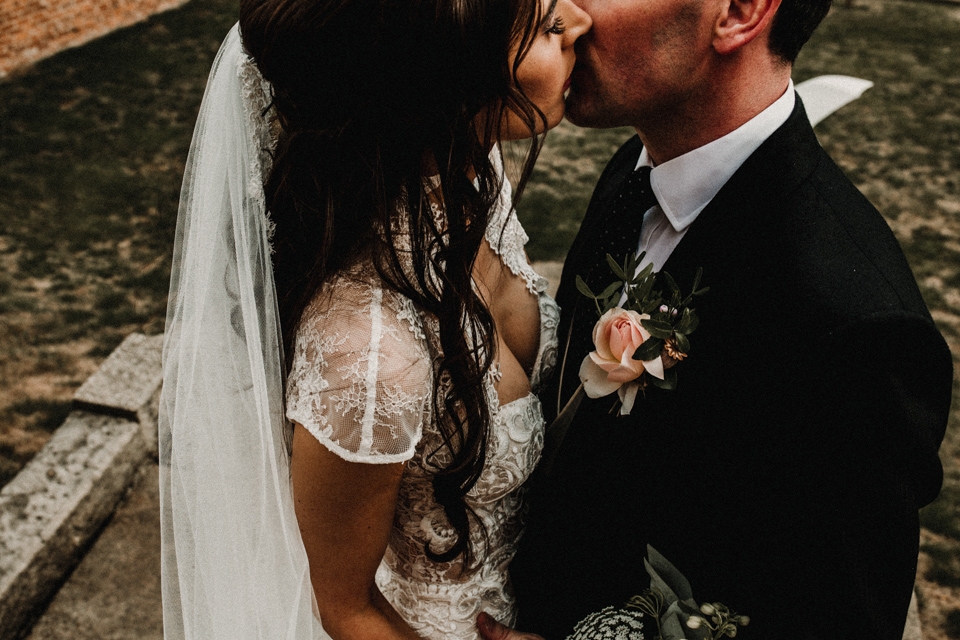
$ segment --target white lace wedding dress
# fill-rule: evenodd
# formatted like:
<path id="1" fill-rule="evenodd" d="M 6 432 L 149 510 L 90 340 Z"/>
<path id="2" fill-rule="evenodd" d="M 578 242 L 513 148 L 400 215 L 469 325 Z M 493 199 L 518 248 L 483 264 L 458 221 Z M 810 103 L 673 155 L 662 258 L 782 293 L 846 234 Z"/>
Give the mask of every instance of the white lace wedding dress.
<path id="1" fill-rule="evenodd" d="M 437 553 L 448 549 L 455 536 L 441 508 L 434 500 L 429 466 L 424 454 L 438 449 L 441 441 L 431 403 L 435 369 L 440 353 L 436 319 L 419 311 L 410 300 L 383 287 L 372 269 L 356 270 L 327 285 L 308 310 L 298 333 L 287 390 L 287 418 L 301 424 L 330 450 L 349 461 L 371 463 L 406 462 L 390 543 L 377 574 L 377 584 L 386 598 L 417 633 L 425 638 L 478 639 L 475 620 L 481 610 L 510 625 L 517 615 L 507 570 L 521 533 L 521 486 L 538 462 L 543 444 L 544 424 L 540 402 L 533 393 L 500 407 L 495 386 L 498 367 L 494 366 L 484 382 L 491 416 L 486 465 L 466 501 L 483 522 L 488 538 L 473 526 L 470 541 L 479 554 L 477 571 L 462 572 L 459 562 L 435 563 L 424 554 L 426 543 Z M 547 282 L 530 267 L 522 248 L 528 239 L 513 211 L 507 182 L 485 237 L 508 269 L 524 280 L 531 295 L 538 297 L 540 313 L 540 344 L 530 383 L 535 391 L 547 370 L 556 364 L 559 308 L 545 292 Z"/>

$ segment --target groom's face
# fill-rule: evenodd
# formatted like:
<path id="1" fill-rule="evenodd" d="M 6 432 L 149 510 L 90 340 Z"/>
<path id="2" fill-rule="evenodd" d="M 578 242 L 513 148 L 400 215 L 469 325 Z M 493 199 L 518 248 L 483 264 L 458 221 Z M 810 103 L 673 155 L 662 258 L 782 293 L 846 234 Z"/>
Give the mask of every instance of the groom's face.
<path id="1" fill-rule="evenodd" d="M 708 76 L 708 60 L 713 22 L 718 6 L 717 0 L 574 0 L 593 18 L 593 29 L 576 42 L 577 59 L 567 100 L 567 118 L 577 125 L 593 127 L 631 126 L 638 128 L 655 121 L 659 116 L 681 108 L 688 102 L 697 99 Z"/>

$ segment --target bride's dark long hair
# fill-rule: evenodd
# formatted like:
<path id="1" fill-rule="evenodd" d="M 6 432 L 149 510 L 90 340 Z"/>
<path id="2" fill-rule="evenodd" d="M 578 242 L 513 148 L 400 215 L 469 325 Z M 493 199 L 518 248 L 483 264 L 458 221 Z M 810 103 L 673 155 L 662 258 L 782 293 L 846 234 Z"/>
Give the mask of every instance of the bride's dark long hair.
<path id="1" fill-rule="evenodd" d="M 370 263 L 387 284 L 439 320 L 442 355 L 433 398 L 443 443 L 439 451 L 427 452 L 427 462 L 434 464 L 433 490 L 458 536 L 451 549 L 425 551 L 436 561 L 461 560 L 471 567 L 476 551 L 470 548 L 470 520 L 477 520 L 463 498 L 478 480 L 484 464 L 490 413 L 483 385 L 495 346 L 493 318 L 472 286 L 472 271 L 502 179 L 488 155 L 497 139 L 507 109 L 519 115 L 533 131 L 545 129 L 546 120 L 516 81 L 517 67 L 537 34 L 541 13 L 540 0 L 241 0 L 240 26 L 244 45 L 273 90 L 273 104 L 282 130 L 265 188 L 268 208 L 276 224 L 274 269 L 285 352 L 290 354 L 304 310 L 327 280 L 364 260 Z M 533 136 L 515 191 L 518 196 L 532 168 L 541 141 Z M 443 214 L 439 220 L 431 213 L 429 176 L 439 175 Z"/>

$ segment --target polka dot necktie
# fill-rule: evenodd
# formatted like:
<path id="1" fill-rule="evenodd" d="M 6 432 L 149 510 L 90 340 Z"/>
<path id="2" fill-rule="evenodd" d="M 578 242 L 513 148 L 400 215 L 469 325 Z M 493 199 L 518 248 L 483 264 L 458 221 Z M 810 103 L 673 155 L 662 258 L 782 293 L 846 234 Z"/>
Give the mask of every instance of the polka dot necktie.
<path id="1" fill-rule="evenodd" d="M 640 167 L 627 176 L 619 188 L 610 206 L 610 211 L 598 233 L 596 259 L 593 263 L 589 278 L 584 277 L 596 293 L 615 279 L 606 262 L 606 255 L 610 253 L 620 264 L 628 253 L 635 252 L 639 244 L 643 215 L 648 209 L 657 204 L 656 197 L 652 191 L 650 179 L 651 167 Z"/>
<path id="2" fill-rule="evenodd" d="M 605 256 L 609 253 L 620 265 L 628 252 L 635 252 L 639 245 L 643 215 L 649 209 L 658 204 L 650 183 L 651 167 L 640 167 L 628 175 L 621 184 L 609 206 L 608 213 L 600 220 L 592 255 L 582 263 L 588 265 L 588 272 L 580 274 L 594 293 L 599 293 L 616 280 L 616 276 L 609 267 Z M 569 398 L 579 384 L 578 373 L 583 356 L 593 350 L 592 339 L 592 328 L 598 318 L 594 302 L 579 293 L 573 316 L 572 334 L 569 346 L 568 360 L 564 369 L 563 398 Z"/>

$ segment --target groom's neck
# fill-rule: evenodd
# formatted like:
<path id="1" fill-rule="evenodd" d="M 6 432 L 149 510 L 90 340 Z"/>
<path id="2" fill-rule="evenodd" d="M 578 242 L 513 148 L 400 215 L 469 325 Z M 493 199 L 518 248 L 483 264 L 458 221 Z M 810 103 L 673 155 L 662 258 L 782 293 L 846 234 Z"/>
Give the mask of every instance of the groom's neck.
<path id="1" fill-rule="evenodd" d="M 762 61 L 759 69 L 748 64 L 720 65 L 699 91 L 684 96 L 669 108 L 651 115 L 634 125 L 649 154 L 656 164 L 666 162 L 720 138 L 735 130 L 760 113 L 783 95 L 789 83 L 792 66 L 771 59 Z"/>

